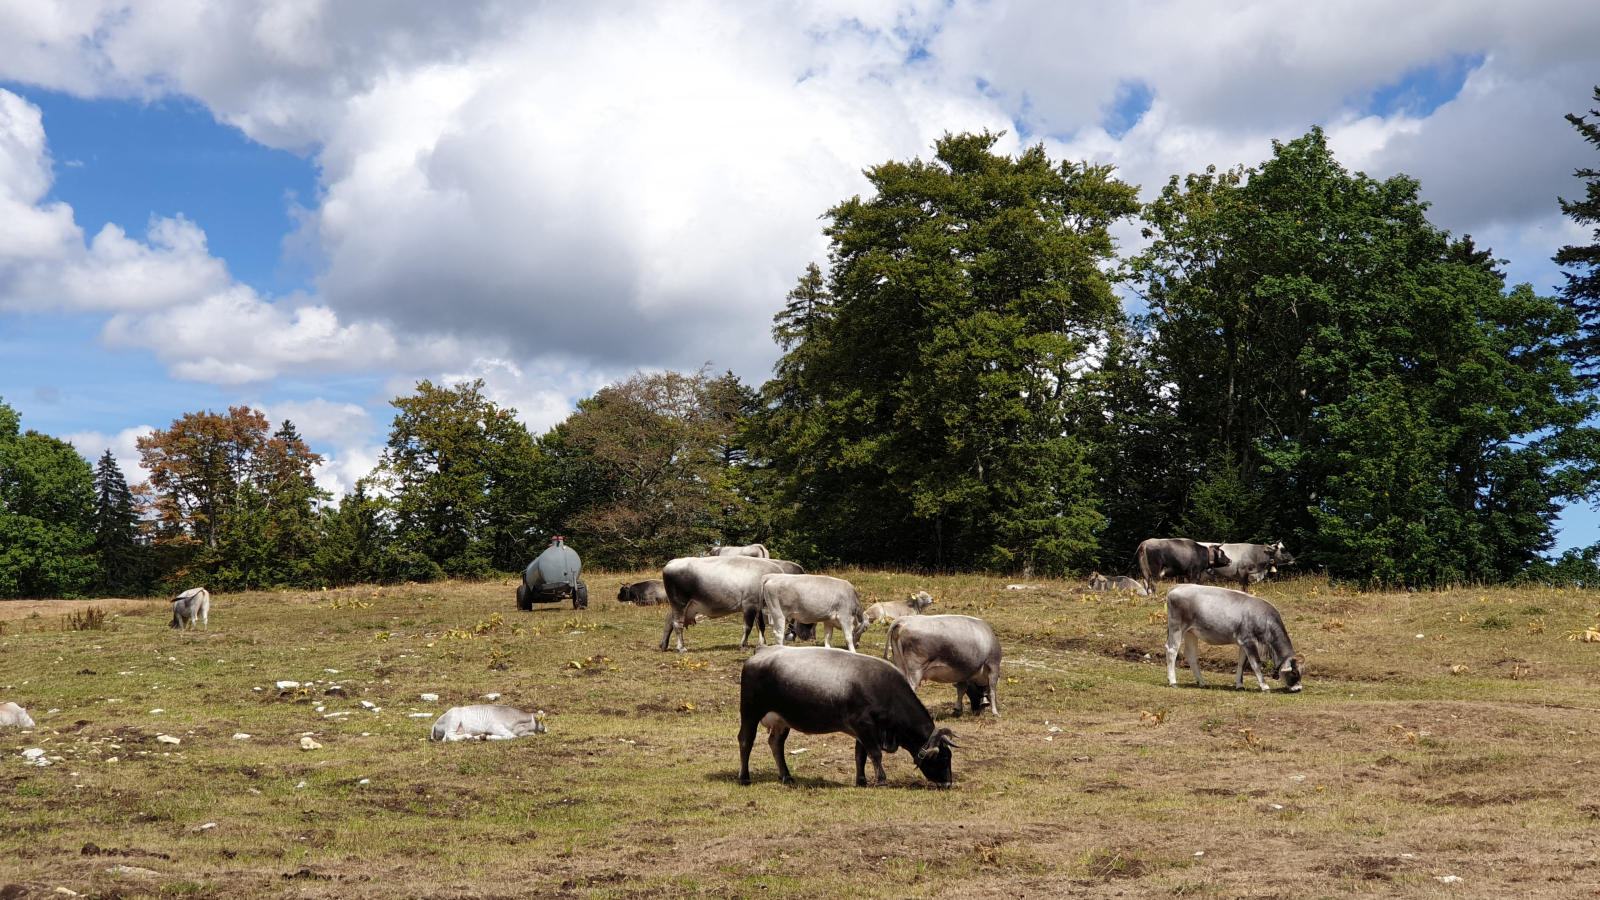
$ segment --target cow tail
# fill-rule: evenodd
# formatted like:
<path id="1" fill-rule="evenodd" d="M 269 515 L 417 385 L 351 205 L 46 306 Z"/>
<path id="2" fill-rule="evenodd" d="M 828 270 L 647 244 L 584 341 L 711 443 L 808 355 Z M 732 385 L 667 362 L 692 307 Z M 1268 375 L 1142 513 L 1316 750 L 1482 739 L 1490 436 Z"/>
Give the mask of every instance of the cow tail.
<path id="1" fill-rule="evenodd" d="M 1148 563 L 1147 550 L 1145 544 L 1141 543 L 1136 552 L 1136 562 L 1144 579 L 1146 590 L 1154 595 L 1154 585 L 1151 580 Z"/>

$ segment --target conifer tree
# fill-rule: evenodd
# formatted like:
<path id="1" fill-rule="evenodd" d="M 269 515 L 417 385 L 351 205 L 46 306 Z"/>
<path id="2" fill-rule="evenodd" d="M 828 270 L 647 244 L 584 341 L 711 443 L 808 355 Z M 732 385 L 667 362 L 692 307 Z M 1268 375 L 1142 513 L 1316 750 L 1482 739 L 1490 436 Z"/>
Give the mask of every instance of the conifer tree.
<path id="1" fill-rule="evenodd" d="M 94 533 L 94 548 L 100 571 L 98 590 L 107 595 L 143 594 L 145 590 L 146 556 L 140 543 L 139 514 L 133 495 L 115 458 L 108 447 L 97 463 L 94 475 L 96 502 Z"/>

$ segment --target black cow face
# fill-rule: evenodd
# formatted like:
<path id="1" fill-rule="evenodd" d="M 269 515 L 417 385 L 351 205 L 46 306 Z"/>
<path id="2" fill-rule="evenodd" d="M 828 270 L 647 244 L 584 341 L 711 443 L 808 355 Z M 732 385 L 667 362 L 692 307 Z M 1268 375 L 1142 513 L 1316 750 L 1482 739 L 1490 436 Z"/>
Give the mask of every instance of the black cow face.
<path id="1" fill-rule="evenodd" d="M 1286 566 L 1293 565 L 1295 561 L 1294 557 L 1285 549 L 1282 542 L 1280 541 L 1270 547 L 1271 561 L 1274 566 Z"/>
<path id="2" fill-rule="evenodd" d="M 1278 673 L 1286 689 L 1292 692 L 1299 692 L 1302 688 L 1302 680 L 1304 672 L 1304 655 L 1297 653 L 1281 665 Z"/>
<path id="3" fill-rule="evenodd" d="M 953 784 L 951 748 L 957 746 L 952 740 L 954 736 L 949 728 L 940 728 L 934 732 L 927 742 L 916 754 L 916 763 L 927 779 L 937 787 L 948 788 Z"/>
<path id="4" fill-rule="evenodd" d="M 1218 545 L 1208 547 L 1210 560 L 1209 561 L 1209 568 L 1215 568 L 1229 565 L 1231 561 L 1219 543 Z"/>

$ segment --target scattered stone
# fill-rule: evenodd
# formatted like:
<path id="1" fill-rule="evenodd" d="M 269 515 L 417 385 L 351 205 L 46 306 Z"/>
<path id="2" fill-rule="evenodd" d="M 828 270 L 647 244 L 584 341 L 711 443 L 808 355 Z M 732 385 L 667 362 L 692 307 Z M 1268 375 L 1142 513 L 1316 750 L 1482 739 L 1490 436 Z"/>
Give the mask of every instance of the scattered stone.
<path id="1" fill-rule="evenodd" d="M 370 779 L 366 778 L 358 780 L 358 785 L 365 785 L 370 784 Z"/>
<path id="2" fill-rule="evenodd" d="M 799 755 L 808 752 L 808 748 L 802 748 L 789 751 L 789 755 Z"/>
<path id="3" fill-rule="evenodd" d="M 296 789 L 303 789 L 307 787 L 307 781 L 302 780 L 296 785 Z"/>
<path id="4" fill-rule="evenodd" d="M 1297 775 L 1293 776 L 1290 776 L 1289 780 L 1296 783 L 1303 783 L 1307 780 L 1307 776 L 1301 775 Z"/>
<path id="5" fill-rule="evenodd" d="M 1205 851 L 1199 851 L 1194 854 L 1195 857 L 1202 857 L 1205 855 Z"/>
<path id="6" fill-rule="evenodd" d="M 361 705 L 365 708 L 370 710 L 377 708 L 375 704 L 371 701 L 366 700 L 362 700 Z"/>
<path id="7" fill-rule="evenodd" d="M 31 760 L 39 758 L 43 756 L 46 752 L 41 748 L 29 748 L 22 751 L 22 756 Z"/>
<path id="8" fill-rule="evenodd" d="M 429 693 L 420 693 L 420 699 L 425 702 L 437 702 L 439 698 L 437 694 Z"/>
<path id="9" fill-rule="evenodd" d="M 499 699 L 502 695 L 499 693 L 491 693 L 483 695 L 482 699 L 493 701 Z"/>
<path id="10" fill-rule="evenodd" d="M 210 830 L 218 827 L 218 823 L 212 822 L 201 824 L 200 829 L 202 831 Z"/>
<path id="11" fill-rule="evenodd" d="M 300 741 L 300 748 L 304 751 L 308 751 L 320 749 L 324 746 L 313 739 L 309 737 L 302 737 Z"/>
<path id="12" fill-rule="evenodd" d="M 239 740 L 246 740 L 252 737 L 250 734 L 244 733 L 235 733 L 233 736 L 234 739 Z"/>
<path id="13" fill-rule="evenodd" d="M 1042 587 L 1039 585 L 1015 584 L 1007 585 L 1005 589 L 1009 591 L 1027 591 L 1038 590 Z"/>
<path id="14" fill-rule="evenodd" d="M 1441 876 L 1435 876 L 1435 880 L 1439 881 L 1445 884 L 1463 883 L 1465 879 L 1452 874 L 1448 874 Z"/>
<path id="15" fill-rule="evenodd" d="M 106 763 L 118 763 L 121 759 L 118 757 L 110 757 L 105 760 Z"/>
<path id="16" fill-rule="evenodd" d="M 294 689 L 300 687 L 300 681 L 282 680 L 275 683 L 279 689 Z"/>
<path id="17" fill-rule="evenodd" d="M 157 708 L 149 711 L 151 715 L 152 714 L 161 714 L 167 712 L 161 708 Z"/>
<path id="18" fill-rule="evenodd" d="M 141 867 L 125 865 L 117 865 L 105 869 L 106 873 L 116 875 L 143 876 L 156 876 L 160 874 L 156 871 Z"/>
<path id="19" fill-rule="evenodd" d="M 412 713 L 407 716 L 413 718 L 432 718 L 432 713 Z"/>
<path id="20" fill-rule="evenodd" d="M 335 669 L 324 669 L 325 673 L 332 674 L 340 674 L 342 671 Z"/>
<path id="21" fill-rule="evenodd" d="M 159 734 L 156 739 L 161 743 L 173 745 L 181 745 L 181 739 L 174 736 L 163 734 Z"/>
<path id="22" fill-rule="evenodd" d="M 65 896 L 80 896 L 79 893 L 63 886 L 59 886 L 54 889 L 54 893 L 61 894 Z"/>

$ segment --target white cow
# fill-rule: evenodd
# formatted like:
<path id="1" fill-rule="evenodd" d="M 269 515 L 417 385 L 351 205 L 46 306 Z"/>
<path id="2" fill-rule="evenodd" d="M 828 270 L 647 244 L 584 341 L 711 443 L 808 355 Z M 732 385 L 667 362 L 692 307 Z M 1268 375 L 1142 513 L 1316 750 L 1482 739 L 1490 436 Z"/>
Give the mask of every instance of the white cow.
<path id="1" fill-rule="evenodd" d="M 208 618 L 211 595 L 207 589 L 201 587 L 190 589 L 179 594 L 173 601 L 173 618 L 168 627 L 181 629 L 193 628 L 197 621 L 208 628 Z"/>
<path id="2" fill-rule="evenodd" d="M 543 711 L 531 714 L 507 705 L 473 705 L 451 708 L 437 719 L 432 728 L 431 740 L 438 741 L 483 740 L 507 740 L 531 734 L 544 734 L 547 730 L 543 720 Z"/>
<path id="3" fill-rule="evenodd" d="M 25 709 L 14 702 L 7 702 L 0 705 L 0 728 L 15 728 L 30 729 L 35 727 L 35 723 L 28 714 Z"/>
<path id="4" fill-rule="evenodd" d="M 824 644 L 831 648 L 832 632 L 836 628 L 842 632 L 848 649 L 855 653 L 857 640 L 866 628 L 858 592 L 848 581 L 828 576 L 803 574 L 770 574 L 763 577 L 761 589 L 761 607 L 781 647 L 785 644 L 787 624 L 821 624 L 824 628 Z"/>
<path id="5" fill-rule="evenodd" d="M 910 597 L 909 601 L 888 601 L 876 603 L 867 608 L 864 621 L 870 626 L 880 622 L 892 623 L 895 619 L 905 616 L 922 614 L 934 601 L 933 597 L 923 590 Z"/>

